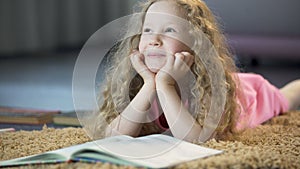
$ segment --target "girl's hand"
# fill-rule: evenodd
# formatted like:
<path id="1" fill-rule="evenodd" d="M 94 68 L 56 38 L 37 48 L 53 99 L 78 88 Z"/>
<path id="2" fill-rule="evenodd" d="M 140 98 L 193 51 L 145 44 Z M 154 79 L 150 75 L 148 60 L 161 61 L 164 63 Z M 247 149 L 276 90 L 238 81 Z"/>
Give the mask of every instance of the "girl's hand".
<path id="1" fill-rule="evenodd" d="M 173 55 L 168 56 L 166 63 L 160 70 L 157 74 L 156 77 L 156 83 L 159 85 L 170 85 L 174 86 L 175 84 L 180 82 L 190 70 L 191 65 L 194 63 L 194 56 L 192 55 L 188 52 L 179 52 L 181 53 L 176 53 L 173 57 Z"/>
<path id="2" fill-rule="evenodd" d="M 145 64 L 144 61 L 144 55 L 142 54 L 138 51 L 134 51 L 130 56 L 130 58 L 132 65 L 137 72 L 143 79 L 144 80 L 144 84 L 150 84 L 155 86 L 155 74 L 151 72 Z"/>

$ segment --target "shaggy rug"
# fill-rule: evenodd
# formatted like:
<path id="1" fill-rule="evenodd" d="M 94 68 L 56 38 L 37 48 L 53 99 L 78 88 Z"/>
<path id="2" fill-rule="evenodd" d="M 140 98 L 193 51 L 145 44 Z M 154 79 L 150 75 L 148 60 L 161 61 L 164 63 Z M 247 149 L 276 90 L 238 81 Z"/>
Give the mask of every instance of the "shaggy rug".
<path id="1" fill-rule="evenodd" d="M 204 146 L 222 150 L 225 150 L 223 154 L 218 155 L 181 164 L 173 167 L 174 168 L 290 168 L 300 168 L 300 111 L 296 112 L 290 112 L 277 117 L 254 129 L 248 129 L 243 133 L 227 141 L 221 141 L 211 140 L 205 143 Z M 86 142 L 90 140 L 81 128 L 65 128 L 61 129 L 47 128 L 46 126 L 40 131 L 23 131 L 0 133 L 0 160 L 4 160 L 40 153 L 65 147 Z M 92 168 L 133 168 L 135 167 L 123 166 L 119 166 L 106 163 L 91 163 L 76 162 L 72 163 L 46 164 L 40 165 L 22 166 L 17 168 Z"/>

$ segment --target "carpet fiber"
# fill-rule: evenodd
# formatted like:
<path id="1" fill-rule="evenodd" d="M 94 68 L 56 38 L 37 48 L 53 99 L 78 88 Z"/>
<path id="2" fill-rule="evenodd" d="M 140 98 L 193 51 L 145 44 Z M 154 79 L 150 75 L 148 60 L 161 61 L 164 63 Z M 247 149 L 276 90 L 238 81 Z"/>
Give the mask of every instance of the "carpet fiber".
<path id="1" fill-rule="evenodd" d="M 296 112 L 291 112 L 277 117 L 254 129 L 250 129 L 230 140 L 224 141 L 219 141 L 211 140 L 204 144 L 204 146 L 224 150 L 223 154 L 185 163 L 176 166 L 173 168 L 300 168 L 300 111 Z M 0 160 L 4 160 L 40 153 L 65 147 L 72 145 L 83 143 L 90 140 L 81 128 L 69 128 L 59 129 L 47 128 L 46 126 L 40 131 L 23 131 L 0 133 Z M 109 164 L 97 163 L 93 164 L 78 162 L 76 163 L 69 163 L 51 164 L 24 166 L 24 168 L 133 168 L 135 167 L 119 166 Z"/>

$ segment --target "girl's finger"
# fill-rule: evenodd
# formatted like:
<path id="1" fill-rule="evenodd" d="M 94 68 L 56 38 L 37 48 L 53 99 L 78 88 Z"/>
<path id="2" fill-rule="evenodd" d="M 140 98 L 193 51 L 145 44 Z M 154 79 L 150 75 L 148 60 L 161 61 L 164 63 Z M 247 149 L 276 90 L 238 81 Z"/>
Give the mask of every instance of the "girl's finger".
<path id="1" fill-rule="evenodd" d="M 190 55 L 189 52 L 181 52 L 184 56 L 184 62 L 188 63 L 189 59 L 190 59 Z"/>
<path id="2" fill-rule="evenodd" d="M 145 69 L 144 60 L 144 56 L 142 54 L 138 53 L 133 53 L 130 58 L 131 60 L 131 62 L 133 66 L 136 70 L 138 72 L 144 69 Z"/>
<path id="3" fill-rule="evenodd" d="M 175 61 L 175 59 L 173 55 L 169 54 L 167 54 L 167 57 L 166 66 L 173 66 Z"/>
<path id="4" fill-rule="evenodd" d="M 176 66 L 176 67 L 181 65 L 182 64 L 187 64 L 184 62 L 185 56 L 181 53 L 176 53 L 175 55 L 175 59 L 174 66 Z"/>
<path id="5" fill-rule="evenodd" d="M 130 55 L 131 59 L 133 57 L 139 56 L 138 57 L 141 55 L 142 55 L 139 51 L 135 50 L 134 49 Z"/>
<path id="6" fill-rule="evenodd" d="M 185 60 L 186 64 L 190 67 L 194 62 L 194 55 L 193 55 L 188 52 L 183 52 L 181 53 L 185 55 Z"/>

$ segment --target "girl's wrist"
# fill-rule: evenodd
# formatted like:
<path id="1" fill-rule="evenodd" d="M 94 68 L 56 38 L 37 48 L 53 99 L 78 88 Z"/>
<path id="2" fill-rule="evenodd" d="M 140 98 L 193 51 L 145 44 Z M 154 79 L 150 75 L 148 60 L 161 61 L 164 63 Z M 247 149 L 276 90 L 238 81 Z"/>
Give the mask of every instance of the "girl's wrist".
<path id="1" fill-rule="evenodd" d="M 156 90 L 155 83 L 151 84 L 153 83 L 144 83 L 144 84 L 141 89 L 140 92 L 144 93 L 144 98 L 142 98 L 148 100 L 150 105 L 149 105 L 150 107 L 152 103 L 155 95 L 156 94 Z"/>
<path id="2" fill-rule="evenodd" d="M 156 89 L 162 90 L 175 89 L 175 83 L 161 82 L 157 82 L 156 85 Z"/>
<path id="3" fill-rule="evenodd" d="M 144 88 L 146 88 L 155 89 L 156 85 L 155 86 L 155 81 L 151 80 L 146 81 L 148 80 L 144 81 L 143 89 Z"/>
<path id="4" fill-rule="evenodd" d="M 160 86 L 165 87 L 170 87 L 175 86 L 176 82 L 170 75 L 165 75 L 165 74 L 160 72 L 160 74 L 159 72 L 155 79 L 156 85 L 156 87 Z"/>

